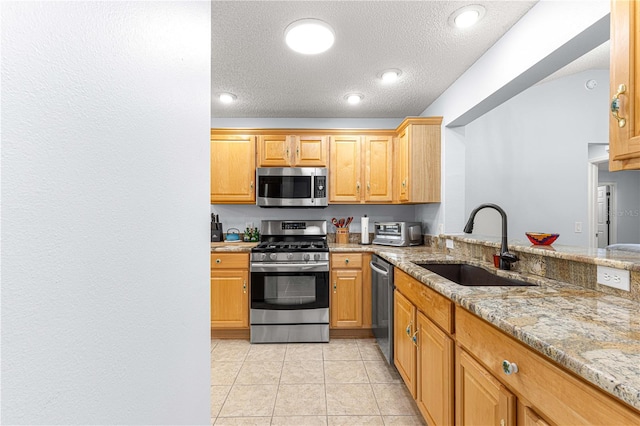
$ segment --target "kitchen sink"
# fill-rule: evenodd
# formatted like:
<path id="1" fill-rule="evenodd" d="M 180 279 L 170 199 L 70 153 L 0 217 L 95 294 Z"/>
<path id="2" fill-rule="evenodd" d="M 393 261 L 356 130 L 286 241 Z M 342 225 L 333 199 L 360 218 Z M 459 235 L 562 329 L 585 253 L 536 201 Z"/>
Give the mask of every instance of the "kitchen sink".
<path id="1" fill-rule="evenodd" d="M 440 276 L 463 286 L 536 286 L 533 284 L 518 280 L 499 276 L 483 268 L 463 263 L 416 263 L 416 265 L 435 273 Z"/>

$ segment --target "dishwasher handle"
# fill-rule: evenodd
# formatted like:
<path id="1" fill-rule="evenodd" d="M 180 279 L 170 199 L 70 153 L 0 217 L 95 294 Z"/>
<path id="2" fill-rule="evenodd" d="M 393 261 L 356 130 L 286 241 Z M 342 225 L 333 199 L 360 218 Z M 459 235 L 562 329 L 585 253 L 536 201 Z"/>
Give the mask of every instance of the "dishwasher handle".
<path id="1" fill-rule="evenodd" d="M 371 261 L 370 264 L 371 269 L 385 277 L 389 275 L 389 271 L 384 269 L 382 269 L 377 265 L 372 262 L 374 261 Z"/>

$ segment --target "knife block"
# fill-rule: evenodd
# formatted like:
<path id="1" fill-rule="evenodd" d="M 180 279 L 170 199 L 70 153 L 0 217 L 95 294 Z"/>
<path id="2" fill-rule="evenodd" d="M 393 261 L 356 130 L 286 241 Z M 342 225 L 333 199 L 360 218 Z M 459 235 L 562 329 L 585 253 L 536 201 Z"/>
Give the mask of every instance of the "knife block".
<path id="1" fill-rule="evenodd" d="M 222 224 L 219 222 L 212 222 L 211 225 L 211 242 L 219 242 L 223 241 L 223 233 Z"/>

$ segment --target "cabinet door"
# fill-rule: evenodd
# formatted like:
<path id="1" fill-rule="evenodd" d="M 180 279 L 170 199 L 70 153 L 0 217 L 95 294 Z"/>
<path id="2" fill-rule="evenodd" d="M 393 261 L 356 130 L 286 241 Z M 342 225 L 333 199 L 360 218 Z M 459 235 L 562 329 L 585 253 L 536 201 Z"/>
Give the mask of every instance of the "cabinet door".
<path id="1" fill-rule="evenodd" d="M 211 281 L 211 328 L 247 328 L 249 325 L 249 303 L 248 270 L 217 270 L 212 272 Z"/>
<path id="2" fill-rule="evenodd" d="M 364 199 L 368 202 L 392 202 L 392 168 L 393 160 L 392 137 L 382 136 L 378 137 L 368 136 L 365 139 L 365 195 Z"/>
<path id="3" fill-rule="evenodd" d="M 482 366 L 463 350 L 459 348 L 456 357 L 456 424 L 461 425 L 486 425 L 515 426 L 515 396 L 510 392 Z"/>
<path id="4" fill-rule="evenodd" d="M 211 203 L 246 204 L 255 203 L 255 190 L 254 186 L 255 172 L 255 136 L 243 136 L 211 135 L 211 158 Z"/>
<path id="5" fill-rule="evenodd" d="M 258 136 L 258 165 L 261 167 L 288 167 L 291 163 L 291 137 L 282 135 L 268 136 L 270 135 Z"/>
<path id="6" fill-rule="evenodd" d="M 332 288 L 330 304 L 330 314 L 331 318 L 330 323 L 333 328 L 358 328 L 362 326 L 362 270 L 336 270 L 332 271 Z"/>
<path id="7" fill-rule="evenodd" d="M 522 411 L 518 411 L 518 416 L 522 415 L 522 419 L 518 418 L 518 426 L 551 426 L 529 407 L 522 407 Z"/>
<path id="8" fill-rule="evenodd" d="M 361 136 L 332 136 L 330 140 L 330 162 L 329 175 L 330 179 L 329 190 L 329 202 L 359 202 L 361 198 Z"/>
<path id="9" fill-rule="evenodd" d="M 406 127 L 400 134 L 397 139 L 396 156 L 395 180 L 397 187 L 398 202 L 406 202 L 410 201 L 409 196 L 409 154 L 409 127 Z"/>
<path id="10" fill-rule="evenodd" d="M 418 342 L 417 359 L 417 404 L 429 424 L 435 426 L 453 424 L 454 406 L 453 383 L 454 377 L 453 340 L 422 313 L 418 311 L 417 316 Z"/>
<path id="11" fill-rule="evenodd" d="M 292 138 L 295 149 L 293 153 L 293 162 L 295 166 L 304 167 L 326 167 L 327 163 L 327 136 L 296 136 Z"/>
<path id="12" fill-rule="evenodd" d="M 610 90 L 612 99 L 620 90 L 620 86 L 624 83 L 626 90 L 618 95 L 619 99 L 619 105 L 618 115 L 624 118 L 624 122 L 617 120 L 611 113 L 609 122 L 610 132 L 610 156 L 609 167 L 610 171 L 640 169 L 640 109 L 637 104 L 640 79 L 640 33 L 637 28 L 640 23 L 640 5 L 635 1 L 625 1 L 613 0 L 611 4 L 611 37 Z"/>
<path id="13" fill-rule="evenodd" d="M 410 392 L 413 397 L 416 398 L 416 348 L 413 343 L 412 338 L 415 331 L 415 308 L 412 303 L 396 290 L 394 293 L 394 363 Z"/>

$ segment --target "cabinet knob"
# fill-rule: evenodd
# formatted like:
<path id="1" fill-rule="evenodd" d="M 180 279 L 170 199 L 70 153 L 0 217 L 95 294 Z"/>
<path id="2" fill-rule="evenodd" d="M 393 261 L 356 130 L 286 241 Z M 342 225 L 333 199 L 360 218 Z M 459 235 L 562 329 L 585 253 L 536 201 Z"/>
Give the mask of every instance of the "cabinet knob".
<path id="1" fill-rule="evenodd" d="M 402 182 L 402 186 L 403 188 L 406 187 L 406 180 L 403 180 Z"/>
<path id="2" fill-rule="evenodd" d="M 219 259 L 216 259 L 215 263 L 216 261 L 216 264 L 220 264 L 221 263 L 221 259 L 217 258 Z"/>
<path id="3" fill-rule="evenodd" d="M 337 285 L 336 281 L 334 281 L 333 288 L 334 295 L 337 291 Z"/>
<path id="4" fill-rule="evenodd" d="M 360 190 L 360 184 L 361 183 L 357 182 L 356 187 L 357 192 L 361 191 Z"/>
<path id="5" fill-rule="evenodd" d="M 507 375 L 509 375 L 514 374 L 518 372 L 518 366 L 514 363 L 512 363 L 507 360 L 503 360 L 502 362 L 502 366 L 503 372 Z"/>
<path id="6" fill-rule="evenodd" d="M 245 279 L 243 282 L 243 293 L 246 294 L 247 292 L 247 283 Z"/>
<path id="7" fill-rule="evenodd" d="M 345 259 L 345 263 L 348 264 L 349 263 L 349 259 L 347 259 L 349 258 Z"/>
<path id="8" fill-rule="evenodd" d="M 367 186 L 367 191 L 370 192 L 370 184 L 368 181 Z"/>
<path id="9" fill-rule="evenodd" d="M 254 188 L 254 183 L 252 180 L 250 184 L 250 189 L 253 190 Z"/>
<path id="10" fill-rule="evenodd" d="M 626 119 L 619 115 L 620 107 L 620 101 L 619 96 L 626 93 L 627 88 L 625 84 L 620 84 L 617 93 L 613 96 L 610 107 L 612 115 L 617 121 L 620 128 L 624 127 L 626 124 Z"/>
<path id="11" fill-rule="evenodd" d="M 298 146 L 296 149 L 296 156 L 299 157 L 299 151 L 300 151 Z"/>

